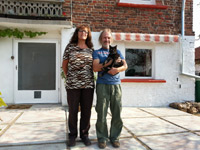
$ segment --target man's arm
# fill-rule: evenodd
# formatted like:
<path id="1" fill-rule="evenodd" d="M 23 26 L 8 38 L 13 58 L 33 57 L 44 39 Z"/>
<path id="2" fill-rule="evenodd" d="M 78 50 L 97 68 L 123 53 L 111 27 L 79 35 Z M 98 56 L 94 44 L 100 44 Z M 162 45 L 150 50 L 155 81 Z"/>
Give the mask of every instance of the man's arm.
<path id="1" fill-rule="evenodd" d="M 98 59 L 94 59 L 93 62 L 93 71 L 96 72 L 102 71 L 102 68 L 105 67 L 109 66 L 112 62 L 112 60 L 111 60 L 106 64 L 105 65 L 101 64 L 100 65 L 100 60 Z"/>
<path id="2" fill-rule="evenodd" d="M 125 71 L 128 67 L 126 61 L 123 59 L 122 58 L 123 66 L 116 68 L 113 67 L 112 69 L 108 71 L 109 74 L 114 75 L 120 72 Z"/>

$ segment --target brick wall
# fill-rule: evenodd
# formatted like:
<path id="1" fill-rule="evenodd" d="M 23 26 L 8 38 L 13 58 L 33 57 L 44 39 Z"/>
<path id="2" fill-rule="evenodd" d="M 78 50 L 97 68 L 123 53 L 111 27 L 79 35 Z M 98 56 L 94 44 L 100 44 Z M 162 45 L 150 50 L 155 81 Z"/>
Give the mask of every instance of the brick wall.
<path id="1" fill-rule="evenodd" d="M 163 4 L 168 6 L 168 9 L 141 8 L 125 7 L 121 7 L 117 6 L 118 0 L 72 0 L 72 11 L 73 9 L 72 18 L 73 24 L 76 26 L 80 24 L 87 24 L 91 26 L 92 31 L 99 31 L 107 27 L 111 28 L 113 32 L 122 32 L 139 33 L 162 34 L 169 34 L 176 35 L 181 33 L 181 14 L 182 0 L 165 0 Z M 186 0 L 185 31 L 185 35 L 194 35 L 192 28 L 192 18 L 193 4 L 193 0 Z M 63 8 L 66 13 L 67 17 L 70 17 L 70 0 L 66 0 Z"/>

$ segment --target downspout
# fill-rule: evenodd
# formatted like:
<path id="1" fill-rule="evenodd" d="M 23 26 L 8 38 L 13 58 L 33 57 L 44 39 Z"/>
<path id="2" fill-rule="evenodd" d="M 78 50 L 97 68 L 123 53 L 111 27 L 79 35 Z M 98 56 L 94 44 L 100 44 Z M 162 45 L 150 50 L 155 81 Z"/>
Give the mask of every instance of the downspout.
<path id="1" fill-rule="evenodd" d="M 185 21 L 185 4 L 186 0 L 183 0 L 182 3 L 182 25 L 181 40 L 181 45 L 182 59 L 181 71 L 181 75 L 184 75 L 192 78 L 196 78 L 200 79 L 200 76 L 194 75 L 189 73 L 185 73 L 184 70 L 184 56 L 183 47 L 183 43 L 185 35 L 185 23 L 184 25 Z"/>
<path id="2" fill-rule="evenodd" d="M 70 13 L 71 21 L 72 22 L 73 22 L 72 17 L 73 12 L 72 11 L 72 0 L 70 2 L 70 11 L 71 15 Z"/>

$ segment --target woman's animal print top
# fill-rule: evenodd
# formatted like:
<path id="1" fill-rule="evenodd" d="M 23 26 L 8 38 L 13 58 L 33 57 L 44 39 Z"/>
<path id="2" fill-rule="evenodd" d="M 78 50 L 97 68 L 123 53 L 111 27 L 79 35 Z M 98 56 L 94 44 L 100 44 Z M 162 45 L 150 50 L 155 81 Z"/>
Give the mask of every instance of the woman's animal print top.
<path id="1" fill-rule="evenodd" d="M 88 48 L 84 49 L 82 49 L 79 47 L 73 44 L 68 44 L 66 48 L 63 56 L 63 60 L 69 60 L 68 65 L 68 70 L 66 80 L 66 89 L 77 89 L 90 88 L 94 88 L 94 76 L 92 66 L 93 61 L 92 57 L 93 49 Z"/>

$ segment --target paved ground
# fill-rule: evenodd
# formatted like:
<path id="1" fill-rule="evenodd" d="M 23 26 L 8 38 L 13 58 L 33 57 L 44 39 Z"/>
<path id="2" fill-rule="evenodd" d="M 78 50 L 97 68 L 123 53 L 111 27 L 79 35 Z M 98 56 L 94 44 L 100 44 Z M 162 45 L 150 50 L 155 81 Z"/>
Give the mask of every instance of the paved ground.
<path id="1" fill-rule="evenodd" d="M 169 108 L 143 108 L 123 107 L 122 116 L 124 125 L 120 139 L 121 146 L 119 150 L 200 150 L 200 117 L 177 110 Z M 79 138 L 77 140 L 77 145 L 72 148 L 66 147 L 66 130 L 67 132 L 66 123 L 66 108 L 59 105 L 47 105 L 34 105 L 29 109 L 12 110 L 4 109 L 0 109 L 0 116 L 3 121 L 0 121 L 0 150 L 39 150 L 37 149 L 46 150 L 94 150 L 98 149 L 95 129 L 96 113 L 93 107 L 92 109 L 92 113 L 90 134 L 90 138 L 92 141 L 92 145 L 86 148 Z M 105 150 L 109 150 L 114 149 L 109 142 Z M 108 125 L 110 122 L 111 118 L 108 112 Z"/>

